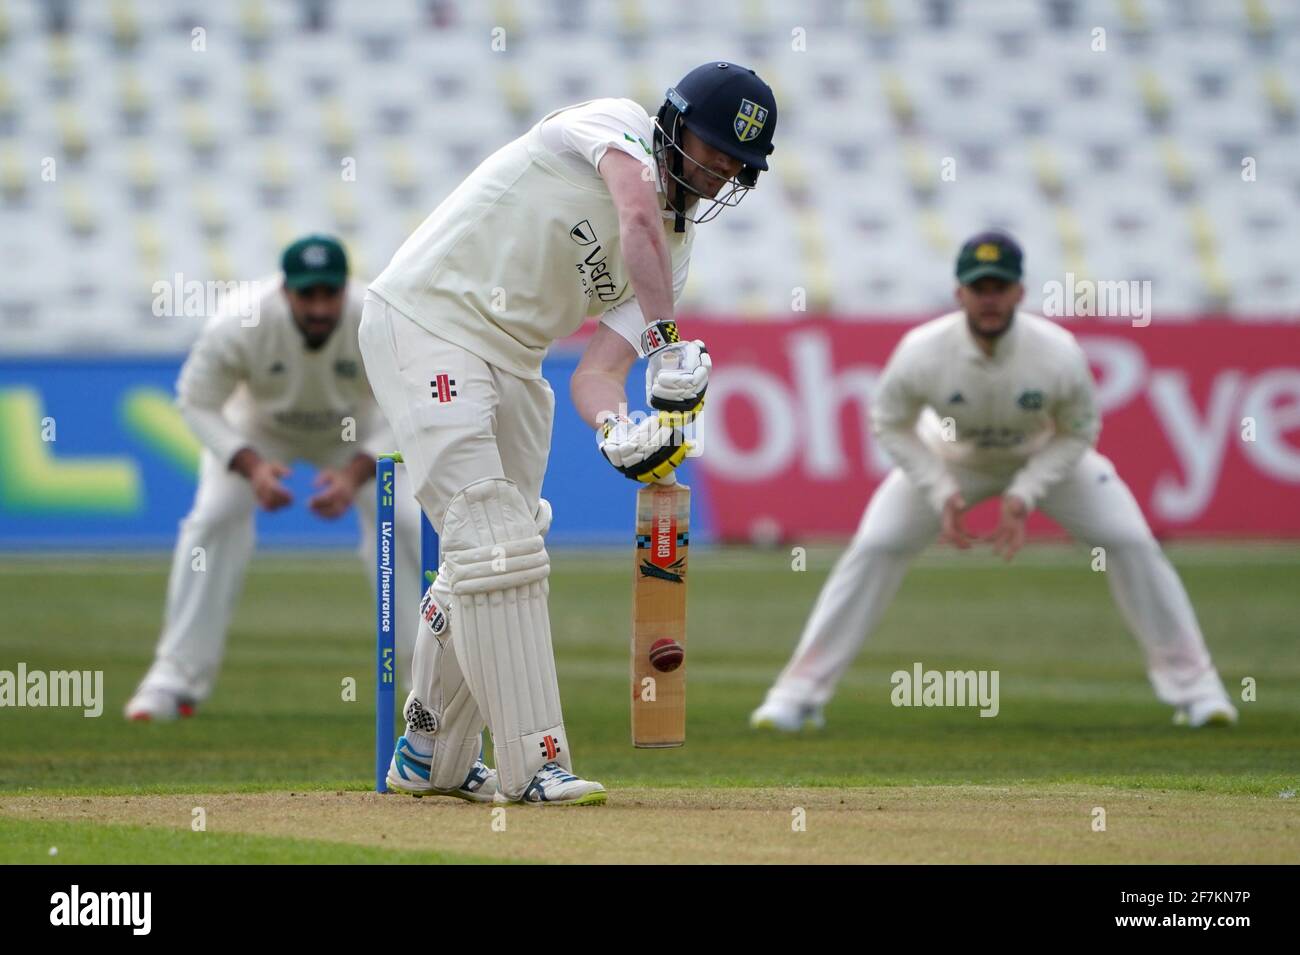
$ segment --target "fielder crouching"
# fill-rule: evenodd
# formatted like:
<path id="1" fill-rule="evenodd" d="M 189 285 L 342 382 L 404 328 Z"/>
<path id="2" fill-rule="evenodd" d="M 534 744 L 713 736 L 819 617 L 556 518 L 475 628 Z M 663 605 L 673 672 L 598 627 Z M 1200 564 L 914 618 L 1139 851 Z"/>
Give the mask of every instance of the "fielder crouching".
<path id="1" fill-rule="evenodd" d="M 318 468 L 317 491 L 306 504 L 321 518 L 337 519 L 355 504 L 360 526 L 360 551 L 368 581 L 374 586 L 375 495 L 358 492 L 374 476 L 375 454 L 392 449 L 393 439 L 371 393 L 356 339 L 364 287 L 350 280 L 343 246 L 329 236 L 311 235 L 292 243 L 282 255 L 282 275 L 258 284 L 258 301 L 229 308 L 209 321 L 181 369 L 176 398 L 183 417 L 203 446 L 199 482 L 192 509 L 181 523 L 169 578 L 163 627 L 154 662 L 124 710 L 128 720 L 167 720 L 189 715 L 213 690 L 224 654 L 227 632 L 253 551 L 255 509 L 275 511 L 292 504 L 292 496 L 282 482 L 292 462 L 303 459 Z M 396 582 L 398 607 L 414 608 L 419 590 L 419 512 L 398 468 Z M 398 669 L 405 679 L 410 673 L 411 642 L 398 638 Z"/>
<path id="2" fill-rule="evenodd" d="M 1023 297 L 1021 249 L 1008 235 L 985 232 L 964 244 L 956 264 L 958 311 L 923 324 L 907 333 L 890 357 L 871 403 L 872 431 L 897 464 L 874 493 L 852 541 L 825 583 L 792 658 L 750 720 L 755 728 L 794 732 L 823 723 L 822 711 L 839 680 L 891 602 L 913 557 L 938 535 L 963 550 L 972 544 L 961 522 L 966 509 L 989 497 L 1001 497 L 1001 517 L 993 538 L 993 550 L 1009 560 L 1023 544 L 1027 514 L 1039 508 L 1078 540 L 1105 549 L 1108 583 L 1119 611 L 1145 652 L 1149 679 L 1159 699 L 1175 708 L 1175 721 L 1192 727 L 1236 722 L 1237 714 L 1214 667 L 1191 604 L 1177 574 L 1153 536 L 1136 501 L 1110 461 L 1094 449 L 1100 427 L 1089 363 L 1071 333 L 1053 322 L 1018 310 Z M 951 433 L 940 427 L 940 417 L 949 419 Z"/>

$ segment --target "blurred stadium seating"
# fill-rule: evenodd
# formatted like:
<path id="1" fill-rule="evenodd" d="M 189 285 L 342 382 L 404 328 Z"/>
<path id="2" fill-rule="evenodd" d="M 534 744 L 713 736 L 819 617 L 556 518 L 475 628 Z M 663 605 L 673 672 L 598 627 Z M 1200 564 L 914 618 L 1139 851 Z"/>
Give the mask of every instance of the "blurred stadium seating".
<path id="1" fill-rule="evenodd" d="M 1008 227 L 1027 245 L 1030 287 L 1067 272 L 1103 279 L 1150 279 L 1161 316 L 1226 313 L 1243 320 L 1300 316 L 1300 147 L 1295 116 L 1300 84 L 1300 5 L 1284 0 L 1068 0 L 793 2 L 750 0 L 500 0 L 478 3 L 437 0 L 0 0 L 0 258 L 0 348 L 5 352 L 177 352 L 189 344 L 199 324 L 151 314 L 152 283 L 175 275 L 223 281 L 264 276 L 283 243 L 309 228 L 343 235 L 361 274 L 373 274 L 420 219 L 484 156 L 558 106 L 598 96 L 630 96 L 653 110 L 667 85 L 697 63 L 721 57 L 753 65 L 778 92 L 781 110 L 773 170 L 744 205 L 723 215 L 697 245 L 687 303 L 697 313 L 789 318 L 793 288 L 806 288 L 809 311 L 885 317 L 935 312 L 948 304 L 950 258 L 963 235 L 988 225 Z M 1091 50 L 1095 28 L 1106 29 L 1106 51 Z M 955 160 L 955 181 L 941 178 L 944 159 Z"/>

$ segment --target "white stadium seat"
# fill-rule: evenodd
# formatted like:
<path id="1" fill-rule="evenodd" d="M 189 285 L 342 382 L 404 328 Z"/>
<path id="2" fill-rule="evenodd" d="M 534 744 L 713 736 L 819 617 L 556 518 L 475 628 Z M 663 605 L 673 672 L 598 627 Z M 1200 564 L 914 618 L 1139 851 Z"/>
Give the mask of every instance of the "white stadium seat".
<path id="1" fill-rule="evenodd" d="M 925 314 L 949 307 L 951 258 L 962 237 L 991 225 L 1011 229 L 1026 247 L 1031 299 L 1074 266 L 1099 279 L 1151 278 L 1160 308 L 1183 314 L 1222 309 L 1243 320 L 1300 315 L 1300 286 L 1293 260 L 1300 223 L 1300 5 L 1284 0 L 1243 3 L 1208 0 L 1028 0 L 780 4 L 740 0 L 610 0 L 596 16 L 593 3 L 271 0 L 224 3 L 72 2 L 69 31 L 52 35 L 41 0 L 4 0 L 5 44 L 0 62 L 0 253 L 10 267 L 0 297 L 0 327 L 6 352 L 79 347 L 127 351 L 175 351 L 198 331 L 184 322 L 161 323 L 147 313 L 148 285 L 179 272 L 198 279 L 265 275 L 286 238 L 315 228 L 341 233 L 362 272 L 379 270 L 412 227 L 483 158 L 556 107 L 598 96 L 629 96 L 653 111 L 668 85 L 697 63 L 724 58 L 752 64 L 781 97 L 776 151 L 755 195 L 702 230 L 686 295 L 690 309 L 743 317 L 789 316 L 793 289 L 806 289 L 810 307 L 843 316 Z M 1091 49 L 1095 27 L 1107 30 L 1105 52 Z M 58 172 L 54 184 L 41 178 L 49 161 Z"/>

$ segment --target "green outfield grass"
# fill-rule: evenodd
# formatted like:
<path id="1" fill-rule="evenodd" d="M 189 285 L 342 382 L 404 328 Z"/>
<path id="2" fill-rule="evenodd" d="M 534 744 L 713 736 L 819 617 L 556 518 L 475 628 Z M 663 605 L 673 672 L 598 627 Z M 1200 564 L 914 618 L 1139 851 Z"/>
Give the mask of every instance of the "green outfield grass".
<path id="1" fill-rule="evenodd" d="M 630 557 L 622 552 L 555 555 L 551 613 L 569 735 L 580 771 L 606 783 L 615 802 L 620 789 L 712 793 L 744 787 L 1008 787 L 1013 792 L 1076 786 L 1273 800 L 1300 812 L 1300 804 L 1284 796 L 1300 782 L 1300 662 L 1295 643 L 1300 546 L 1225 545 L 1172 548 L 1225 681 L 1235 695 L 1245 677 L 1257 681 L 1258 702 L 1240 704 L 1242 724 L 1230 731 L 1190 731 L 1170 725 L 1170 711 L 1152 697 L 1141 660 L 1085 550 L 1054 546 L 1033 547 L 1008 568 L 984 555 L 929 554 L 921 560 L 828 710 L 826 731 L 788 740 L 751 734 L 745 719 L 785 661 L 834 554 L 814 549 L 804 572 L 792 571 L 789 551 L 694 550 L 690 574 L 689 744 L 678 751 L 635 751 L 628 742 L 627 634 L 630 611 Z M 371 596 L 359 563 L 344 557 L 270 556 L 255 561 L 233 629 L 218 691 L 194 719 L 171 725 L 126 724 L 119 712 L 152 656 L 165 585 L 166 558 L 0 558 L 0 669 L 103 670 L 106 708 L 98 720 L 54 709 L 0 709 L 0 860 L 13 861 L 62 841 L 83 841 L 94 860 L 167 858 L 175 833 L 138 834 L 130 825 L 67 821 L 66 808 L 39 822 L 7 812 L 3 798 L 63 795 L 359 791 L 371 787 L 373 626 Z M 1001 714 L 984 720 L 972 710 L 891 707 L 889 675 L 918 661 L 933 669 L 1000 670 Z M 205 859 L 365 861 L 395 849 L 274 838 L 226 833 Z M 1282 831 L 1300 858 L 1300 816 Z M 342 684 L 355 678 L 357 702 L 343 701 Z"/>
<path id="2" fill-rule="evenodd" d="M 113 824 L 84 821 L 23 821 L 0 816 L 0 856 L 5 862 L 92 864 L 127 864 L 167 862 L 232 864 L 469 864 L 493 861 L 490 857 L 370 847 L 313 839 L 299 839 L 231 833 L 208 833 L 196 840 L 188 830 L 172 827 Z"/>

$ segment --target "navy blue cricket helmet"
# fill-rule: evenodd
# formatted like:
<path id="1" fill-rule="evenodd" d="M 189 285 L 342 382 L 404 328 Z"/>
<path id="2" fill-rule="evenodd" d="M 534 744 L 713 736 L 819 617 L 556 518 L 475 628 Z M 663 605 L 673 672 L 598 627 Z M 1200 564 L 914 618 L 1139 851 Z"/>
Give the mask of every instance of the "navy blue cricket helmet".
<path id="1" fill-rule="evenodd" d="M 728 62 L 712 62 L 694 69 L 666 93 L 666 98 L 656 117 L 655 154 L 668 178 L 678 186 L 675 198 L 670 190 L 670 202 L 677 214 L 676 231 L 683 231 L 685 218 L 700 224 L 713 218 L 725 207 L 737 205 L 756 183 L 759 172 L 768 169 L 767 157 L 774 149 L 772 142 L 778 115 L 774 92 L 753 70 Z M 682 176 L 684 162 L 694 162 L 681 147 L 681 128 L 688 129 L 708 145 L 743 163 L 742 169 L 713 200 L 708 208 L 694 217 L 685 214 L 688 197 L 699 195 Z"/>

